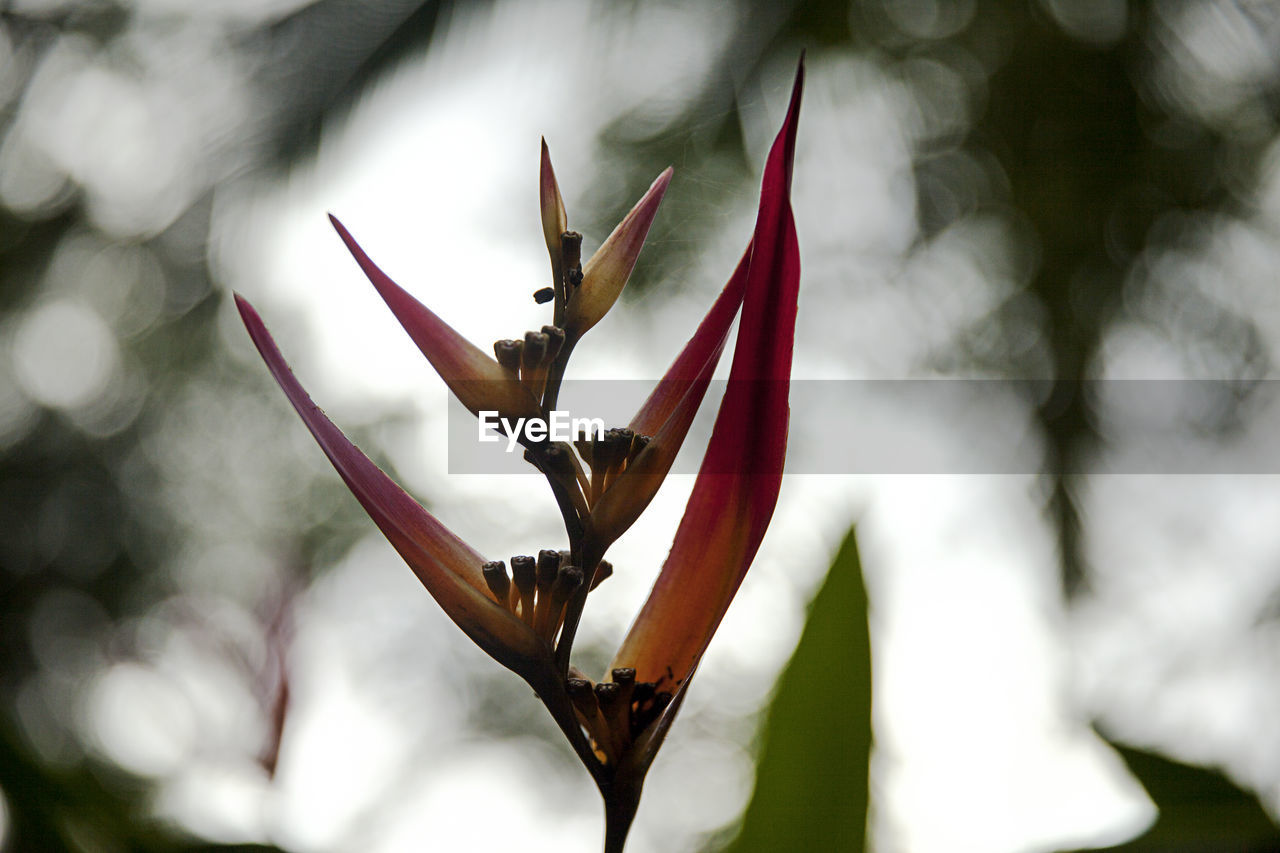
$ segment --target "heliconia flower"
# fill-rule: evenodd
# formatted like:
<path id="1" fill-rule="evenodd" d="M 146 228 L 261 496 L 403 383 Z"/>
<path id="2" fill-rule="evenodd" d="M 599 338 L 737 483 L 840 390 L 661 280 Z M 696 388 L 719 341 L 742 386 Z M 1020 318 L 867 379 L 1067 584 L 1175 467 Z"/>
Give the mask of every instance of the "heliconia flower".
<path id="1" fill-rule="evenodd" d="M 486 559 L 442 525 L 346 439 L 300 386 L 255 310 L 238 294 L 235 302 L 252 339 L 280 386 L 353 494 L 451 619 L 485 651 L 529 682 L 601 790 L 606 806 L 605 853 L 621 852 L 650 765 L 682 702 L 691 678 L 758 549 L 778 499 L 787 437 L 789 382 L 799 282 L 799 252 L 789 196 L 803 74 L 802 60 L 784 123 L 767 159 L 754 234 L 737 268 L 693 335 L 626 428 L 615 428 L 599 439 L 569 445 L 526 441 L 527 457 L 547 476 L 564 518 L 571 548 L 511 558 L 510 565 Z M 371 283 L 452 392 L 473 413 L 494 409 L 506 417 L 545 417 L 554 407 L 560 379 L 575 344 L 612 307 L 629 277 L 673 173 L 665 170 L 584 267 L 579 260 L 581 236 L 567 230 L 567 217 L 544 140 L 538 189 L 543 230 L 552 265 L 554 286 L 534 294 L 539 303 L 555 299 L 555 324 L 495 345 L 495 359 L 475 347 L 383 273 L 335 218 L 331 222 Z M 603 681 L 594 683 L 568 664 L 574 635 L 588 593 L 611 572 L 604 553 L 648 505 L 667 474 L 703 398 L 740 308 L 742 316 L 728 385 L 706 454 L 666 562 Z"/>

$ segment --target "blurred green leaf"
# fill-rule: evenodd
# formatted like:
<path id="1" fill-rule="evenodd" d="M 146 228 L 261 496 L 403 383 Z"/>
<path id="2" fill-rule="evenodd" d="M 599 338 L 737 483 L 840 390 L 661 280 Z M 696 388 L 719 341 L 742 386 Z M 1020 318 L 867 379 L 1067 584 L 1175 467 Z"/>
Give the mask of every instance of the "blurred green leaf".
<path id="1" fill-rule="evenodd" d="M 871 662 L 866 596 L 854 530 L 850 530 L 811 606 L 803 634 L 777 688 L 762 735 L 763 749 L 758 765 L 755 789 L 743 818 L 739 834 L 726 849 L 732 853 L 767 853 L 771 851 L 863 851 L 865 844 L 868 797 L 868 765 L 871 747 Z"/>
<path id="2" fill-rule="evenodd" d="M 1271 853 L 1280 850 L 1280 830 L 1264 810 L 1255 796 L 1240 789 L 1218 772 L 1177 762 L 1162 756 L 1110 742 L 1146 790 L 1160 812 L 1157 821 L 1146 833 L 1119 846 L 1104 848 L 1109 853 Z"/>

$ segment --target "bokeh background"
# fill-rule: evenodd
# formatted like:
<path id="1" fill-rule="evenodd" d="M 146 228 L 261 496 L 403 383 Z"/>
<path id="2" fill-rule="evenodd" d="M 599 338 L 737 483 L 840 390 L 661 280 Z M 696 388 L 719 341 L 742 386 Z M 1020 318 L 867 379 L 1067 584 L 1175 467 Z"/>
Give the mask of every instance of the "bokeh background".
<path id="1" fill-rule="evenodd" d="M 576 378 L 656 378 L 724 281 L 749 237 L 762 164 L 802 49 L 809 65 L 793 185 L 804 272 L 794 375 L 832 388 L 822 419 L 793 410 L 792 452 L 819 461 L 868 417 L 963 456 L 970 437 L 939 418 L 842 404 L 841 384 L 872 379 L 1041 379 L 1042 394 L 1005 399 L 997 417 L 1032 461 L 1019 473 L 806 474 L 786 480 L 774 524 L 650 777 L 630 851 L 721 850 L 752 793 L 767 706 L 838 544 L 857 522 L 870 607 L 875 699 L 869 840 L 876 851 L 1008 853 L 1106 846 L 1140 834 L 1156 817 L 1157 786 L 1107 740 L 1204 771 L 1181 789 L 1190 817 L 1150 849 L 1279 849 L 1240 809 L 1280 809 L 1280 466 L 1267 448 L 1280 320 L 1280 4 L 1258 0 L 817 0 L 771 3 L 350 0 L 9 0 L 0 6 L 0 850 L 598 850 L 602 817 L 593 787 L 526 688 L 464 640 L 363 517 L 260 364 L 229 303 L 235 289 L 256 303 L 311 393 L 347 432 L 458 533 L 493 558 L 559 545 L 555 505 L 536 478 L 448 474 L 444 390 L 347 257 L 324 217 L 335 212 L 390 273 L 481 346 L 548 321 L 529 296 L 547 276 L 537 211 L 538 138 L 548 141 L 573 225 L 593 248 L 668 163 L 677 173 L 626 297 L 575 354 Z M 611 555 L 618 572 L 593 596 L 577 652 L 584 670 L 603 667 L 659 568 L 692 478 L 677 475 Z M 847 648 L 832 646 L 789 728 L 833 744 L 817 773 L 865 779 L 867 768 L 840 754 L 838 685 L 852 678 Z M 1172 476 L 1129 462 L 1155 434 L 1236 462 Z M 1131 379 L 1174 381 L 1140 419 L 1113 416 Z"/>

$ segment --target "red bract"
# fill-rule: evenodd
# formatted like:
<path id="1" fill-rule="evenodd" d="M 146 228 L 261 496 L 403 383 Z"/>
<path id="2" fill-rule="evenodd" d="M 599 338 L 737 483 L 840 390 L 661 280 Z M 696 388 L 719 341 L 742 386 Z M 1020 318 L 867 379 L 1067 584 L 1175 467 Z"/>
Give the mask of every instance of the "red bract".
<path id="1" fill-rule="evenodd" d="M 483 558 L 426 511 L 355 447 L 315 404 L 296 379 L 253 307 L 238 294 L 235 301 L 250 335 L 271 372 L 348 487 L 439 604 L 478 645 L 505 665 L 524 675 L 541 650 L 534 637 L 517 618 L 496 603 L 482 576 Z"/>
<path id="2" fill-rule="evenodd" d="M 673 720 L 702 656 L 758 549 L 777 503 L 786 445 L 789 383 L 799 282 L 799 252 L 789 196 L 804 65 L 800 65 L 785 120 L 767 160 L 755 230 L 743 258 L 701 324 L 628 426 L 570 445 L 522 438 L 528 459 L 546 475 L 562 511 L 570 548 L 511 558 L 511 566 L 485 559 L 431 516 L 346 439 L 302 390 L 253 307 L 237 295 L 240 314 L 268 367 L 354 495 L 448 615 L 486 652 L 524 678 L 548 708 L 601 790 L 606 806 L 606 853 L 622 849 L 648 769 Z M 571 231 L 544 141 L 540 183 L 542 223 L 553 271 L 553 286 L 536 295 L 540 301 L 554 301 L 554 324 L 498 344 L 491 359 L 381 272 L 336 218 L 333 224 L 368 278 L 428 360 L 467 409 L 515 417 L 546 416 L 553 410 L 567 362 L 578 341 L 614 304 L 634 266 L 672 174 L 668 168 L 584 266 L 579 255 L 581 236 Z M 704 396 L 738 310 L 742 313 L 730 377 L 706 454 L 666 562 L 604 680 L 594 683 L 568 664 L 575 631 L 589 592 L 612 572 L 604 553 L 648 505 L 668 472 Z"/>

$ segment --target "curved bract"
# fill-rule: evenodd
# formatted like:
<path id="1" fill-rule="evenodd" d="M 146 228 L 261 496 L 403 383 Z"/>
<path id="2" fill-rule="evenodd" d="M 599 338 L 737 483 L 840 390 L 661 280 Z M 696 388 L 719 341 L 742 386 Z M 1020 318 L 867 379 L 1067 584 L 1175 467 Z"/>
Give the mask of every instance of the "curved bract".
<path id="1" fill-rule="evenodd" d="M 654 683 L 657 694 L 681 695 L 755 556 L 775 509 L 781 483 L 789 416 L 788 396 L 800 273 L 798 244 L 789 197 L 803 69 L 794 87 L 786 121 L 774 143 L 766 165 L 757 222 L 748 256 L 742 314 L 728 385 L 703 462 L 663 569 L 613 662 L 612 668 L 634 668 L 637 681 Z"/>
<path id="2" fill-rule="evenodd" d="M 273 376 L 352 493 L 430 593 L 458 626 L 490 655 L 518 673 L 529 672 L 530 661 L 547 654 L 529 629 L 497 603 L 482 577 L 483 557 L 420 506 L 346 438 L 311 399 L 294 375 L 254 308 L 238 294 L 235 301 L 245 326 Z"/>

